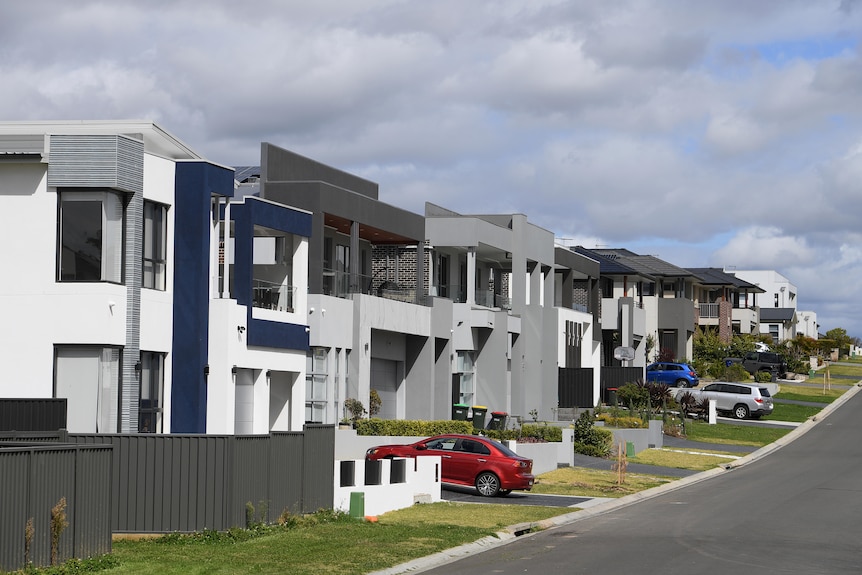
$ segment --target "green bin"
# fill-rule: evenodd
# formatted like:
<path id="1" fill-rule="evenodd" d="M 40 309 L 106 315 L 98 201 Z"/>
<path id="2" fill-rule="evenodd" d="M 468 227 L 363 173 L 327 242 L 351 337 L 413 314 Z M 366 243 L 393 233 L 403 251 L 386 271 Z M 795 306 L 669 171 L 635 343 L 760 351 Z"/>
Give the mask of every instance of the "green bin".
<path id="1" fill-rule="evenodd" d="M 486 406 L 472 406 L 473 416 L 472 418 L 474 429 L 479 430 L 484 430 L 485 426 L 485 422 L 486 416 L 488 409 Z"/>
<path id="2" fill-rule="evenodd" d="M 467 415 L 469 406 L 465 404 L 454 404 L 452 411 L 452 419 L 458 421 L 467 421 L 468 419 Z"/>
<path id="3" fill-rule="evenodd" d="M 491 413 L 491 420 L 488 425 L 488 429 L 493 430 L 503 430 L 506 428 L 508 413 L 499 411 L 495 411 Z"/>

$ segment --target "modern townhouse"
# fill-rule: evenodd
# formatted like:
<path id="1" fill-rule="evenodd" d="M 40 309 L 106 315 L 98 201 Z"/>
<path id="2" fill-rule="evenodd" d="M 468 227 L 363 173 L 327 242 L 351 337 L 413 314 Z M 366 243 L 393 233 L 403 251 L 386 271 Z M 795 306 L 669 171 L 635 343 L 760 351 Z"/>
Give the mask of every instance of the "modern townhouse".
<path id="1" fill-rule="evenodd" d="M 592 370 L 599 352 L 590 308 L 596 306 L 598 271 L 596 264 L 572 253 L 558 256 L 552 234 L 529 223 L 523 215 L 464 216 L 429 203 L 423 216 L 380 202 L 378 184 L 269 144 L 262 144 L 261 167 L 237 168 L 248 194 L 310 212 L 313 224 L 309 243 L 308 306 L 309 344 L 306 392 L 306 421 L 334 423 L 346 416 L 344 402 L 352 397 L 368 408 L 372 389 L 381 397 L 381 418 L 442 419 L 453 417 L 456 405 L 479 406 L 524 416 L 534 410 L 544 418 L 551 418 L 559 404 L 560 368 L 588 370 L 565 376 L 569 401 L 584 396 L 584 406 L 594 405 L 598 374 Z M 530 336 L 521 337 L 526 326 Z"/>
<path id="2" fill-rule="evenodd" d="M 451 400 L 453 404 L 481 405 L 523 417 L 531 413 L 542 419 L 555 419 L 558 407 L 593 406 L 598 395 L 600 346 L 595 334 L 593 313 L 598 303 L 598 263 L 556 246 L 552 233 L 533 224 L 522 214 L 464 215 L 427 202 L 425 211 L 428 246 L 431 250 L 429 269 L 431 295 L 451 300 L 451 355 L 453 362 Z"/>
<path id="3" fill-rule="evenodd" d="M 614 261 L 637 274 L 633 281 L 622 273 L 624 284 L 624 297 L 636 297 L 638 305 L 644 307 L 644 344 L 649 334 L 653 336 L 655 353 L 666 350 L 676 359 L 688 359 L 692 357 L 692 345 L 695 326 L 694 313 L 694 290 L 695 276 L 689 272 L 653 256 L 636 254 L 626 249 L 594 249 L 588 251 Z M 640 362 L 640 354 L 636 353 L 636 360 Z M 644 358 L 648 362 L 655 358 Z"/>
<path id="4" fill-rule="evenodd" d="M 311 215 L 253 197 L 231 201 L 235 189 L 234 170 L 208 161 L 152 122 L 125 122 L 9 122 L 0 124 L 0 234 L 7 247 L 0 257 L 7 274 L 0 288 L 0 310 L 4 327 L 0 348 L 8 376 L 0 384 L 0 397 L 66 398 L 69 432 L 216 433 L 253 433 L 301 428 L 303 423 L 305 366 L 308 338 L 305 321 L 305 282 Z M 262 290 L 253 282 L 259 277 L 279 287 Z"/>
<path id="5" fill-rule="evenodd" d="M 764 291 L 760 299 L 760 316 L 759 333 L 768 334 L 775 344 L 785 340 L 795 338 L 798 320 L 797 311 L 797 288 L 788 278 L 773 270 L 743 270 L 726 268 L 725 271 L 757 286 Z"/>
<path id="6" fill-rule="evenodd" d="M 699 327 L 716 332 L 722 342 L 729 343 L 735 334 L 759 334 L 759 308 L 757 304 L 757 295 L 764 293 L 764 290 L 718 268 L 687 268 L 697 278 L 694 291 L 696 321 Z"/>

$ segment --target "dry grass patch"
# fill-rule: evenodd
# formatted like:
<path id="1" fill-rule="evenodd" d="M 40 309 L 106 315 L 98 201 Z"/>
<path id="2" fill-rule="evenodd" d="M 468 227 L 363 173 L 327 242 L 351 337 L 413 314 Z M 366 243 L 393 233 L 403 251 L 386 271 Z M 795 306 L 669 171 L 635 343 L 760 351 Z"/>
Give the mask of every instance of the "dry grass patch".
<path id="1" fill-rule="evenodd" d="M 702 451 L 696 452 L 668 449 L 648 449 L 641 452 L 636 456 L 628 459 L 629 463 L 637 463 L 697 471 L 705 471 L 731 462 L 738 459 L 739 455 L 716 451 Z"/>
<path id="2" fill-rule="evenodd" d="M 543 494 L 553 494 L 592 497 L 608 497 L 617 498 L 665 484 L 673 481 L 677 478 L 631 473 L 626 473 L 623 485 L 617 485 L 618 476 L 617 472 L 573 467 L 565 467 L 538 476 L 533 492 Z"/>

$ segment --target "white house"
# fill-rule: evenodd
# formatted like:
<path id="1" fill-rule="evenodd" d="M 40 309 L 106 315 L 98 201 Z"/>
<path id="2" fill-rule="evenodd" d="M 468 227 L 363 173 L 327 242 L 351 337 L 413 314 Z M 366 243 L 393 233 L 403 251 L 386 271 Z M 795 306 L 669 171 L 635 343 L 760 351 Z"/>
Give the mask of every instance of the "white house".
<path id="1" fill-rule="evenodd" d="M 0 383 L 0 397 L 56 397 L 68 400 L 68 428 L 70 432 L 243 433 L 298 429 L 303 425 L 305 361 L 308 342 L 304 300 L 310 214 L 251 197 L 231 201 L 235 189 L 234 170 L 209 162 L 160 127 L 147 121 L 105 122 L 0 122 L 0 239 L 5 247 L 0 255 L 6 273 L 0 287 L 0 317 L 5 328 L 0 336 L 0 353 L 7 375 Z"/>

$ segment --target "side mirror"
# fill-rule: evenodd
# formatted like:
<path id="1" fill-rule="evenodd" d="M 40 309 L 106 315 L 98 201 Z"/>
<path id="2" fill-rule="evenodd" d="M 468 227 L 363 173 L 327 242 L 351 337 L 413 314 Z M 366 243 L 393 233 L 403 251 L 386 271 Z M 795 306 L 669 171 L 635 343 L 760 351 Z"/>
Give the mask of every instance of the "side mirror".
<path id="1" fill-rule="evenodd" d="M 418 444 L 420 445 L 416 445 L 415 448 L 417 450 L 427 450 L 427 446 L 424 444 Z"/>

